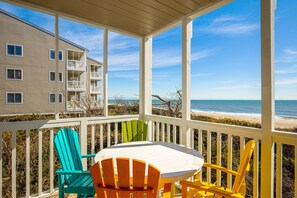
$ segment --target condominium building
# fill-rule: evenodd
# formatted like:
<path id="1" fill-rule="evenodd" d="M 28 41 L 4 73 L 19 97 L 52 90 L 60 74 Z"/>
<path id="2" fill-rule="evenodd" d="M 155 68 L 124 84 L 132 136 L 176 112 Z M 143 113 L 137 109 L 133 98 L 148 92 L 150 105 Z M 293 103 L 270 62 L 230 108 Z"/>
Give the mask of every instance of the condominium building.
<path id="1" fill-rule="evenodd" d="M 61 112 L 81 112 L 83 109 L 80 102 L 87 98 L 92 101 L 91 106 L 95 108 L 99 106 L 102 96 L 102 63 L 93 59 L 88 57 L 88 49 L 63 38 L 59 37 L 59 67 L 58 84 L 56 81 L 55 39 L 54 34 L 42 28 L 21 19 L 0 9 L 0 109 L 0 115 L 38 113 L 55 113 L 56 105 Z M 55 97 L 55 93 L 59 93 L 59 97 Z M 58 99 L 58 105 L 55 103 Z"/>

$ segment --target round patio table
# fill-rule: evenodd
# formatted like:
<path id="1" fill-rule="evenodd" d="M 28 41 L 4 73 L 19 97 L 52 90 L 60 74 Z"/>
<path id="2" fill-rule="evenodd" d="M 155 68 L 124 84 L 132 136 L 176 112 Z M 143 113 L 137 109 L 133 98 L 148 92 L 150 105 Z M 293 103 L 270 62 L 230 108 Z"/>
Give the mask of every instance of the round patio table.
<path id="1" fill-rule="evenodd" d="M 170 189 L 170 184 L 178 181 L 186 179 L 190 177 L 201 170 L 204 162 L 204 159 L 201 154 L 196 151 L 196 150 L 172 143 L 162 142 L 138 141 L 136 142 L 132 142 L 119 144 L 108 147 L 102 150 L 96 154 L 95 158 L 95 162 L 101 161 L 101 160 L 109 158 L 116 158 L 121 157 L 137 159 L 144 161 L 153 165 L 160 170 L 160 187 L 164 185 L 169 185 Z M 172 187 L 172 191 L 174 195 L 174 191 Z"/>

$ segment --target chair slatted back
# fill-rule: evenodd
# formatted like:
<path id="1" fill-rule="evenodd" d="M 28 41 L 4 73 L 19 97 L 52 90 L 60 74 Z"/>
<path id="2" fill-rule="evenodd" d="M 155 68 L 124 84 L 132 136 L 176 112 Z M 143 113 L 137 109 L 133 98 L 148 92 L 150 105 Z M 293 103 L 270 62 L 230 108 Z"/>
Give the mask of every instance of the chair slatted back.
<path id="1" fill-rule="evenodd" d="M 97 197 L 108 198 L 130 198 L 132 194 L 133 198 L 143 198 L 144 196 L 148 198 L 156 198 L 157 194 L 160 175 L 160 171 L 152 165 L 148 164 L 148 173 L 147 184 L 145 177 L 146 163 L 142 161 L 134 159 L 132 161 L 132 169 L 133 175 L 130 179 L 130 170 L 131 164 L 129 158 L 116 158 L 117 172 L 115 172 L 115 168 L 113 159 L 109 158 L 101 161 L 101 166 L 99 161 L 91 167 L 90 170 L 97 195 Z"/>
<path id="2" fill-rule="evenodd" d="M 249 164 L 251 157 L 252 156 L 255 145 L 255 141 L 254 140 L 250 140 L 246 145 L 246 147 L 243 153 L 238 169 L 237 174 L 238 172 L 238 174 L 235 179 L 232 190 L 234 193 L 238 193 L 239 192 L 245 177 L 245 175 L 249 170 Z"/>
<path id="3" fill-rule="evenodd" d="M 122 124 L 122 130 L 123 138 L 124 142 L 141 141 L 143 141 L 147 140 L 147 124 L 139 120 L 133 120 L 131 121 L 127 121 Z"/>
<path id="4" fill-rule="evenodd" d="M 69 128 L 63 128 L 55 135 L 54 140 L 55 147 L 62 167 L 60 168 L 63 170 L 83 170 L 82 165 L 81 155 L 80 148 L 79 140 L 77 132 Z M 71 175 L 73 176 L 67 175 L 65 177 L 67 185 L 68 184 L 73 181 L 76 177 L 77 176 Z"/>

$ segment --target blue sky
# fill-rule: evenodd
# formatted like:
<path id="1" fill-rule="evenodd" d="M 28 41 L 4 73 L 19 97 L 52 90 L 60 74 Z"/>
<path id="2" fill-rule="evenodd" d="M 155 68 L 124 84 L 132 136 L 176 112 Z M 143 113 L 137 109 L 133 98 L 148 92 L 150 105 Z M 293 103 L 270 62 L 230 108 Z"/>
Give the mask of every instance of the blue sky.
<path id="1" fill-rule="evenodd" d="M 260 41 L 260 0 L 236 0 L 231 4 L 193 20 L 191 88 L 191 99 L 260 99 L 261 93 Z M 279 0 L 276 12 L 275 68 L 276 90 L 276 99 L 297 99 L 297 28 L 295 19 L 297 18 L 297 1 L 291 1 Z M 127 98 L 138 98 L 139 88 L 139 43 L 137 39 L 111 32 L 109 32 L 109 97 L 112 98 L 116 95 Z M 153 93 L 166 97 L 177 89 L 181 88 L 181 26 L 175 28 L 153 38 Z M 59 20 L 60 35 L 89 49 L 89 56 L 98 60 L 102 61 L 103 45 L 103 33 L 102 29 L 78 23 L 64 19 Z M 54 30 L 54 17 L 30 10 L 0 2 L 0 8 L 53 32 Z"/>

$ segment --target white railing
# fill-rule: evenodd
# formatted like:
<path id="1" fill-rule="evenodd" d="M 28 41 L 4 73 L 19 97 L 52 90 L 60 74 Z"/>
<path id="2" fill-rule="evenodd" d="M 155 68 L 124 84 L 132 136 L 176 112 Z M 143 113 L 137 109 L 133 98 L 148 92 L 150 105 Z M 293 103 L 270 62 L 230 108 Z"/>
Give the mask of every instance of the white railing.
<path id="1" fill-rule="evenodd" d="M 215 163 L 219 165 L 225 165 L 228 169 L 232 169 L 236 170 L 240 160 L 234 161 L 239 157 L 241 160 L 241 154 L 244 150 L 245 144 L 248 140 L 253 139 L 256 141 L 256 145 L 251 164 L 251 170 L 249 173 L 249 177 L 254 179 L 248 183 L 252 184 L 252 192 L 247 192 L 249 197 L 258 197 L 260 196 L 259 192 L 261 187 L 260 182 L 260 167 L 261 158 L 259 153 L 260 149 L 262 136 L 261 129 L 222 124 L 191 120 L 185 122 L 190 131 L 188 135 L 191 141 L 190 146 L 203 154 L 206 163 Z M 274 143 L 276 147 L 276 152 L 274 153 L 276 162 L 276 170 L 274 174 L 276 180 L 275 197 L 282 197 L 282 184 L 283 176 L 282 172 L 283 166 L 283 146 L 291 146 L 295 154 L 294 160 L 295 164 L 294 171 L 295 169 L 294 182 L 290 185 L 295 186 L 294 193 L 297 198 L 297 133 L 274 131 L 272 137 Z M 181 144 L 183 135 L 181 134 L 183 121 L 178 118 L 174 118 L 152 115 L 146 115 L 145 120 L 151 123 L 152 133 L 152 141 L 166 141 Z M 213 179 L 211 169 L 207 169 L 204 179 L 209 182 L 217 182 L 218 185 L 225 184 L 226 187 L 231 189 L 234 181 L 232 177 L 229 173 L 223 182 L 221 171 L 217 171 Z M 235 148 L 233 143 L 237 143 L 235 145 L 239 145 L 239 148 Z M 263 182 L 267 182 L 264 177 Z M 267 153 L 269 156 L 271 153 Z"/>
<path id="2" fill-rule="evenodd" d="M 68 127 L 75 128 L 80 134 L 80 141 L 83 154 L 89 152 L 94 153 L 108 146 L 122 142 L 121 129 L 121 122 L 129 120 L 138 119 L 139 115 L 124 116 L 100 117 L 53 120 L 32 121 L 5 123 L 0 123 L 0 179 L 0 195 L 4 197 L 7 190 L 11 189 L 9 195 L 13 197 L 20 196 L 24 196 L 28 197 L 35 193 L 39 196 L 46 196 L 54 193 L 57 186 L 55 182 L 54 165 L 55 159 L 53 141 L 54 134 L 62 127 Z M 264 177 L 260 183 L 260 169 L 261 158 L 259 154 L 261 145 L 262 134 L 260 129 L 190 120 L 184 123 L 183 119 L 152 115 L 146 115 L 145 120 L 149 126 L 149 139 L 155 141 L 165 141 L 179 144 L 183 142 L 182 138 L 189 138 L 190 142 L 189 146 L 203 154 L 205 161 L 209 163 L 214 163 L 236 170 L 246 142 L 250 139 L 255 139 L 256 145 L 251 164 L 251 170 L 248 177 L 253 179 L 249 182 L 250 188 L 249 197 L 259 197 L 259 193 L 261 189 L 261 183 L 266 181 Z M 276 188 L 275 193 L 276 197 L 281 197 L 282 191 L 282 179 L 283 155 L 287 155 L 281 150 L 285 146 L 291 146 L 295 154 L 291 159 L 294 160 L 295 180 L 291 183 L 295 188 L 295 196 L 296 198 L 297 178 L 297 134 L 274 131 L 272 139 L 276 146 L 275 158 L 276 162 L 276 170 L 274 174 L 276 181 Z M 234 181 L 231 175 L 224 175 L 219 171 L 213 172 L 209 169 L 205 169 L 202 179 L 213 183 L 215 179 L 218 184 L 231 188 Z M 17 177 L 21 171 L 25 172 L 25 187 L 24 194 L 17 192 L 19 181 Z M 18 164 L 27 168 L 18 170 L 17 162 L 18 153 L 17 149 L 23 142 L 25 153 L 24 161 L 19 161 Z M 44 175 L 43 170 L 43 166 L 45 162 L 43 159 L 44 149 L 49 151 L 49 170 L 48 175 Z M 31 157 L 37 157 L 37 175 L 30 175 L 30 169 L 32 169 Z M 31 190 L 31 177 L 37 177 L 37 192 L 32 192 Z M 190 132 L 186 135 L 181 133 L 186 125 Z M 48 185 L 44 185 L 43 178 L 49 178 Z M 35 147 L 38 151 L 36 156 L 31 156 L 34 152 Z M 3 171 L 6 172 L 7 179 L 3 178 Z M 3 159 L 7 160 L 12 162 L 8 164 Z M 47 143 L 49 148 L 44 148 Z M 84 168 L 87 162 L 85 160 Z M 7 147 L 10 143 L 11 147 Z"/>
<path id="3" fill-rule="evenodd" d="M 95 79 L 99 78 L 102 78 L 102 74 L 97 72 L 91 72 L 91 78 L 97 78 Z"/>
<path id="4" fill-rule="evenodd" d="M 102 92 L 102 88 L 101 87 L 91 86 L 90 89 L 91 92 L 96 92 L 97 93 Z"/>
<path id="5" fill-rule="evenodd" d="M 75 80 L 71 81 L 68 81 L 67 84 L 67 88 L 70 89 L 84 89 L 85 87 L 85 86 L 84 82 L 78 81 L 73 81 Z"/>
<path id="6" fill-rule="evenodd" d="M 127 116 L 99 117 L 85 118 L 79 118 L 55 120 L 47 120 L 29 121 L 5 123 L 0 123 L 0 197 L 28 197 L 35 195 L 39 197 L 43 196 L 45 197 L 56 193 L 57 184 L 55 181 L 54 167 L 57 156 L 55 156 L 53 141 L 54 135 L 59 129 L 65 127 L 74 128 L 78 131 L 81 142 L 82 151 L 94 153 L 108 146 L 122 142 L 120 131 L 121 123 L 125 121 L 138 119 L 139 115 L 129 115 Z M 24 188 L 20 190 L 20 186 L 22 182 L 19 177 L 20 174 L 25 175 Z M 37 181 L 36 185 L 37 191 L 32 193 L 31 189 L 33 184 L 31 178 L 33 177 L 33 181 Z M 49 171 L 45 176 L 43 170 L 45 163 L 49 164 Z M 38 168 L 37 175 L 30 175 L 34 165 Z M 18 149 L 24 149 L 25 156 L 19 156 Z M 48 151 L 48 158 L 44 159 L 44 150 Z M 17 161 L 17 157 L 24 158 L 24 161 Z M 6 173 L 8 179 L 3 179 L 3 173 Z M 19 170 L 17 163 L 25 168 Z M 91 137 L 88 144 L 87 136 Z M 44 148 L 46 143 L 49 148 Z M 43 179 L 49 179 L 45 183 Z M 32 156 L 36 151 L 37 155 Z M 10 144 L 10 149 L 6 146 Z M 20 148 L 20 145 L 24 145 L 24 147 Z M 37 151 L 32 150 L 36 147 Z"/>
<path id="7" fill-rule="evenodd" d="M 74 60 L 68 60 L 67 63 L 67 68 L 69 69 L 73 69 L 84 70 L 85 68 L 85 63 L 84 61 Z"/>

